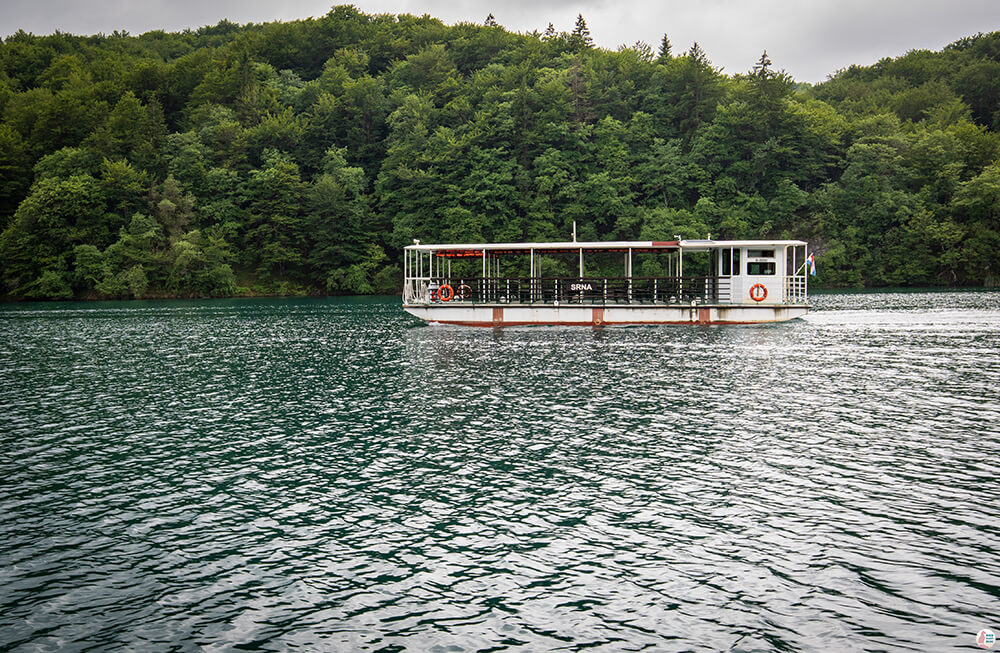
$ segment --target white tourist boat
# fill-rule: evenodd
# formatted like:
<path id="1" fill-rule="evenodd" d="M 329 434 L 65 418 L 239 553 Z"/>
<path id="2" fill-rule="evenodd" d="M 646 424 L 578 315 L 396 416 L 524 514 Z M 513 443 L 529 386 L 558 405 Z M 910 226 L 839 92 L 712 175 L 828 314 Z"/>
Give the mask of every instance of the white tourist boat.
<path id="1" fill-rule="evenodd" d="M 493 244 L 414 244 L 404 249 L 403 309 L 428 322 L 471 326 L 693 324 L 745 324 L 777 322 L 803 317 L 807 312 L 807 243 L 796 240 L 711 240 L 574 242 Z"/>

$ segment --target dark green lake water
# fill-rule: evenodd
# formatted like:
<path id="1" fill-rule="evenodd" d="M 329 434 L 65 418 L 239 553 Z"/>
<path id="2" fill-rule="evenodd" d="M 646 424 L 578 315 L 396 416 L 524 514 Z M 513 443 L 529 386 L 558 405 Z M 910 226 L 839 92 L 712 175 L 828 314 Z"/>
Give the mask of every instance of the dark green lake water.
<path id="1" fill-rule="evenodd" d="M 968 650 L 979 628 L 1000 628 L 1000 292 L 820 294 L 807 320 L 758 327 L 531 328 L 499 330 L 422 326 L 390 299 L 23 304 L 0 306 L 0 650 L 361 650 L 408 651 L 677 650 Z"/>

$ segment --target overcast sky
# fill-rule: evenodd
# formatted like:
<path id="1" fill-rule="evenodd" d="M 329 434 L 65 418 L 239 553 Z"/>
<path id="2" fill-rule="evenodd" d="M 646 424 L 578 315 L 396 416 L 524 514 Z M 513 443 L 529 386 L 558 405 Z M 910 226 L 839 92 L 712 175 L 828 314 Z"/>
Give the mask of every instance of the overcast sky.
<path id="1" fill-rule="evenodd" d="M 543 31 L 550 21 L 558 31 L 571 31 L 577 15 L 582 12 L 597 46 L 613 49 L 642 40 L 657 48 L 663 33 L 667 33 L 676 53 L 684 52 L 697 40 L 714 64 L 730 74 L 748 71 L 765 48 L 776 68 L 784 69 L 799 81 L 818 83 L 837 70 L 852 64 L 871 64 L 883 57 L 901 55 L 912 49 L 939 49 L 961 37 L 1000 29 L 1000 0 L 502 0 L 359 0 L 353 4 L 366 13 L 391 13 L 430 14 L 449 24 L 464 22 L 482 23 L 490 12 L 508 30 L 520 32 Z M 0 0 L 0 32 L 4 37 L 20 29 L 37 34 L 49 34 L 56 30 L 78 34 L 110 33 L 121 29 L 135 35 L 154 29 L 174 31 L 214 24 L 224 18 L 240 23 L 290 20 L 327 14 L 333 3 L 313 0 Z"/>

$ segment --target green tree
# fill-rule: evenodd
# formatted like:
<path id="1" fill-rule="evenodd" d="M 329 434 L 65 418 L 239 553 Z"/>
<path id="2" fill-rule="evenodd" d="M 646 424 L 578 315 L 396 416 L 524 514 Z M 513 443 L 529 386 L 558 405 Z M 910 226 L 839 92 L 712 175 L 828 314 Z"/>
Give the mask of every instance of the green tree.
<path id="1" fill-rule="evenodd" d="M 659 47 L 658 54 L 657 63 L 665 63 L 672 58 L 672 46 L 666 33 L 664 33 Z"/>
<path id="2" fill-rule="evenodd" d="M 582 14 L 578 14 L 573 31 L 570 36 L 570 44 L 577 48 L 588 48 L 593 47 L 593 40 L 590 31 Z"/>
<path id="3" fill-rule="evenodd" d="M 102 244 L 109 241 L 116 222 L 105 220 L 104 199 L 98 181 L 87 175 L 76 175 L 64 180 L 45 178 L 34 184 L 27 198 L 21 203 L 10 224 L 0 235 L 0 258 L 3 262 L 3 281 L 8 292 L 15 296 L 22 296 L 33 282 L 40 278 L 44 270 L 65 270 L 69 253 L 75 245 L 89 243 Z"/>
<path id="4" fill-rule="evenodd" d="M 69 284 L 66 280 L 65 275 L 62 271 L 49 269 L 43 271 L 40 277 L 25 288 L 24 296 L 28 298 L 39 299 L 70 299 L 72 296 L 72 291 Z"/>
<path id="5" fill-rule="evenodd" d="M 953 246 L 958 249 L 949 260 L 950 264 L 945 272 L 952 281 L 962 281 L 983 282 L 989 280 L 995 285 L 1000 274 L 1000 165 L 994 163 L 974 178 L 960 185 L 952 202 L 952 209 L 965 227 L 963 240 Z"/>
<path id="6" fill-rule="evenodd" d="M 299 174 L 298 166 L 286 156 L 275 150 L 270 150 L 264 153 L 265 161 L 263 168 L 251 172 L 247 188 L 249 199 L 249 222 L 243 237 L 245 263 L 254 266 L 258 272 L 266 278 L 276 279 L 297 273 L 304 257 L 305 234 L 302 213 L 302 201 L 305 188 Z"/>
<path id="7" fill-rule="evenodd" d="M 102 125 L 94 130 L 85 140 L 87 146 L 105 158 L 116 159 L 128 159 L 139 163 L 140 167 L 146 169 L 155 169 L 159 150 L 166 135 L 166 130 L 160 106 L 155 102 L 148 106 L 144 106 L 131 91 L 127 91 L 119 100 Z"/>
<path id="8" fill-rule="evenodd" d="M 151 284 L 150 275 L 153 275 L 153 283 L 160 282 L 166 243 L 160 225 L 153 218 L 137 212 L 132 217 L 127 227 L 121 229 L 118 240 L 107 247 L 103 253 L 104 267 L 104 278 L 95 286 L 98 293 L 111 297 L 127 297 L 138 298 L 144 295 Z"/>
<path id="9" fill-rule="evenodd" d="M 191 193 L 185 193 L 180 183 L 172 175 L 168 175 L 164 182 L 150 191 L 149 196 L 150 212 L 164 229 L 167 236 L 171 238 L 176 238 L 186 231 L 194 218 L 196 199 Z"/>
<path id="10" fill-rule="evenodd" d="M 674 57 L 657 68 L 652 83 L 651 112 L 659 123 L 664 126 L 659 135 L 665 138 L 680 136 L 689 141 L 701 125 L 714 117 L 715 109 L 725 92 L 725 83 L 720 71 L 713 66 L 699 44 L 695 42 L 685 56 Z"/>
<path id="11" fill-rule="evenodd" d="M 998 113 L 1000 109 L 1000 62 L 994 59 L 973 63 L 966 66 L 959 72 L 954 81 L 955 88 L 971 109 L 975 119 L 979 124 L 992 127 L 996 129 L 1000 128 L 1000 123 Z"/>
<path id="12" fill-rule="evenodd" d="M 31 183 L 31 162 L 27 145 L 21 135 L 9 125 L 0 123 L 0 229 L 6 227 L 17 207 L 24 198 Z"/>
<path id="13" fill-rule="evenodd" d="M 149 175 L 144 171 L 136 170 L 128 160 L 119 160 L 111 161 L 105 157 L 100 167 L 100 184 L 108 207 L 124 220 L 124 216 L 128 216 L 138 208 L 149 188 Z"/>
<path id="14" fill-rule="evenodd" d="M 306 220 L 312 244 L 308 261 L 326 280 L 326 287 L 331 290 L 345 290 L 338 285 L 344 278 L 344 269 L 359 262 L 364 257 L 365 251 L 361 244 L 371 241 L 376 235 L 370 231 L 373 226 L 365 190 L 367 185 L 362 168 L 348 166 L 345 156 L 346 150 L 331 147 L 324 160 L 323 172 L 306 191 L 308 212 Z"/>
<path id="15" fill-rule="evenodd" d="M 93 290 L 105 275 L 105 268 L 103 254 L 95 245 L 85 244 L 76 246 L 73 251 L 74 258 L 73 275 L 74 285 L 85 290 Z"/>

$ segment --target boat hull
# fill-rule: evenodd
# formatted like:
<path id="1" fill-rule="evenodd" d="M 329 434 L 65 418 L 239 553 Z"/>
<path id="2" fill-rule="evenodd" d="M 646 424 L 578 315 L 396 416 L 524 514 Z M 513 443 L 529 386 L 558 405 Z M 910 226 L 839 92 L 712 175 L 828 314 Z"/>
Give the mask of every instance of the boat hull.
<path id="1" fill-rule="evenodd" d="M 489 327 L 535 325 L 564 325 L 587 326 L 678 324 L 751 324 L 781 322 L 803 317 L 807 314 L 809 307 L 805 305 L 737 305 L 601 306 L 577 305 L 571 306 L 488 304 L 437 304 L 404 304 L 405 311 L 423 320 L 430 322 L 455 325 Z"/>

